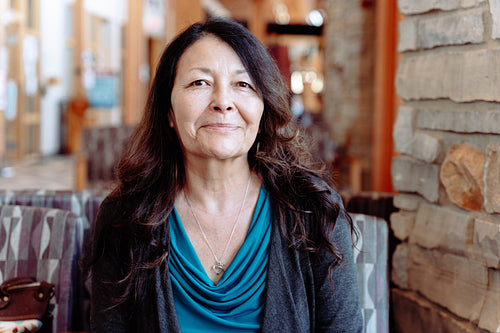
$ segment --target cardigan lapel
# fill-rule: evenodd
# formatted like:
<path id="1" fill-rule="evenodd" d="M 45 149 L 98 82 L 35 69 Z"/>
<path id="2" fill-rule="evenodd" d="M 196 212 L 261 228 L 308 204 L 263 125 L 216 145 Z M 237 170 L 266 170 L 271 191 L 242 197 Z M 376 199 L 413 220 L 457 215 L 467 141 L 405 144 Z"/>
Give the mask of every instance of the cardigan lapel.
<path id="1" fill-rule="evenodd" d="M 144 305 L 142 314 L 140 317 L 141 321 L 138 326 L 142 329 L 139 331 L 148 332 L 173 333 L 181 332 L 176 313 L 171 285 L 170 276 L 167 269 L 165 276 L 162 276 L 162 270 L 157 267 L 155 273 L 154 290 L 149 291 L 153 294 L 147 300 Z M 168 265 L 166 262 L 164 265 Z"/>
<path id="2" fill-rule="evenodd" d="M 263 328 L 263 332 L 302 332 L 314 331 L 314 320 L 311 320 L 311 313 L 314 313 L 313 306 L 309 306 L 308 303 L 314 304 L 307 295 L 314 295 L 314 293 L 307 293 L 306 288 L 306 283 L 311 280 L 301 271 L 305 268 L 300 263 L 300 253 L 290 248 L 285 238 L 281 235 L 279 225 L 274 222 L 271 237 L 269 265 L 266 292 L 266 303 L 264 309 Z"/>

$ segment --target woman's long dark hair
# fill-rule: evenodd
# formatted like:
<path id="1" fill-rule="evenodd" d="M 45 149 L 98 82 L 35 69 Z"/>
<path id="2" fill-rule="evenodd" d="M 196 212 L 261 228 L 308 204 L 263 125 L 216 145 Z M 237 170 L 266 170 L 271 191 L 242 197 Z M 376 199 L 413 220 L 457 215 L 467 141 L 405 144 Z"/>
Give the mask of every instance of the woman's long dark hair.
<path id="1" fill-rule="evenodd" d="M 311 157 L 294 127 L 289 106 L 289 92 L 275 63 L 261 43 L 245 28 L 239 24 L 225 19 L 211 19 L 204 23 L 194 24 L 178 36 L 165 50 L 159 62 L 142 119 L 132 136 L 117 169 L 118 185 L 107 199 L 119 203 L 124 218 L 113 221 L 110 227 L 121 235 L 120 240 L 115 240 L 106 233 L 94 236 L 93 261 L 98 260 L 104 251 L 119 247 L 128 251 L 121 255 L 128 268 L 120 282 L 125 285 L 125 297 L 135 297 L 137 302 L 153 267 L 165 267 L 169 247 L 167 223 L 168 215 L 172 210 L 176 195 L 185 185 L 185 173 L 181 145 L 174 129 L 169 126 L 169 115 L 171 111 L 171 97 L 178 61 L 187 48 L 204 36 L 213 35 L 225 42 L 237 53 L 264 101 L 264 109 L 258 136 L 248 155 L 249 165 L 260 177 L 273 200 L 275 216 L 279 219 L 282 232 L 289 241 L 290 246 L 298 250 L 314 252 L 326 251 L 332 254 L 331 269 L 343 261 L 342 254 L 330 240 L 340 208 L 333 198 L 332 191 L 320 173 L 314 168 Z"/>

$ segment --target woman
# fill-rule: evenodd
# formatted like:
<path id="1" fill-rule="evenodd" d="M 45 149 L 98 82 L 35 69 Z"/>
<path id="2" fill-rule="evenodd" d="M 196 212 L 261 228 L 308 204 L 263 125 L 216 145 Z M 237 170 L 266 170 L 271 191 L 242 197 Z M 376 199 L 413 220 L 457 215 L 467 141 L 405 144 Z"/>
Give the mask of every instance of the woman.
<path id="1" fill-rule="evenodd" d="M 258 40 L 239 24 L 223 19 L 214 19 L 202 24 L 195 24 L 180 35 L 166 48 L 159 63 L 143 118 L 136 130 L 118 167 L 119 184 L 101 206 L 94 231 L 92 276 L 91 326 L 95 332 L 242 332 L 246 331 L 285 332 L 329 331 L 342 332 L 359 332 L 362 326 L 351 247 L 350 226 L 337 195 L 308 163 L 310 158 L 292 127 L 287 90 L 276 66 Z"/>

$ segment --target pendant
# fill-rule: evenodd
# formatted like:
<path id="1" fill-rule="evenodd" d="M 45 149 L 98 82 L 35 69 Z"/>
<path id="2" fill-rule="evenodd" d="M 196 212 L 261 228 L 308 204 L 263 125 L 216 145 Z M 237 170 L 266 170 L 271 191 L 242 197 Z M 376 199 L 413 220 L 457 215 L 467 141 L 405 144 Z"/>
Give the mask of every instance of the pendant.
<path id="1" fill-rule="evenodd" d="M 220 262 L 217 262 L 213 267 L 212 265 L 212 270 L 218 275 L 220 275 L 224 270 L 224 264 Z"/>

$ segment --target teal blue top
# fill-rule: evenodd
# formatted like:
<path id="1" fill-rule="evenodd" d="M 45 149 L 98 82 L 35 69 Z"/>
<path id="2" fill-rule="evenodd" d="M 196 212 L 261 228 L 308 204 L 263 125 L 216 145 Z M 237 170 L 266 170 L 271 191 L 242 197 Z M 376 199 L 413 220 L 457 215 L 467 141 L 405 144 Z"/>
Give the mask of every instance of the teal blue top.
<path id="1" fill-rule="evenodd" d="M 171 277 L 175 308 L 182 333 L 197 332 L 256 332 L 261 329 L 265 299 L 265 290 L 267 278 L 272 218 L 272 203 L 268 193 L 262 186 L 251 224 L 244 242 L 233 260 L 223 274 L 216 286 L 207 275 L 189 239 L 175 208 L 169 217 L 171 245 L 171 255 L 169 263 L 169 272 Z"/>

